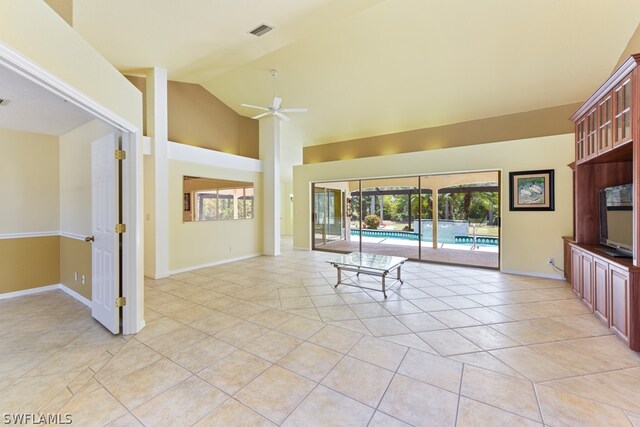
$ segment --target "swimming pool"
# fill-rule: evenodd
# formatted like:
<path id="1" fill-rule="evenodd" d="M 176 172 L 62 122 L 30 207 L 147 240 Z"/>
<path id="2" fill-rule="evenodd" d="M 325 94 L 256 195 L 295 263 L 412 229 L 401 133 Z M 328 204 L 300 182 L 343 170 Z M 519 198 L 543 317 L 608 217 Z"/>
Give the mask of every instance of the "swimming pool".
<path id="1" fill-rule="evenodd" d="M 390 238 L 417 241 L 419 240 L 419 234 L 411 231 L 390 230 L 366 229 L 362 229 L 362 235 L 367 237 Z M 473 236 L 461 236 L 456 236 L 444 238 L 439 238 L 437 242 L 444 243 L 463 243 L 473 244 Z M 491 236 L 476 236 L 476 244 L 499 246 L 499 238 Z M 360 229 L 351 228 L 350 231 L 351 236 L 356 237 L 360 235 Z"/>

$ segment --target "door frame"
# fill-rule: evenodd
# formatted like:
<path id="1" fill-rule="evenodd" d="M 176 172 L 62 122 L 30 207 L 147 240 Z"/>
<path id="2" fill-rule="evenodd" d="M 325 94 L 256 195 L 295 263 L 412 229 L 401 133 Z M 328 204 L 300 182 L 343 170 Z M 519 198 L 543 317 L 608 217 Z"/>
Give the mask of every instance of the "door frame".
<path id="1" fill-rule="evenodd" d="M 0 64 L 84 110 L 122 132 L 123 149 L 127 152 L 127 160 L 122 163 L 122 217 L 127 226 L 127 232 L 123 234 L 122 249 L 122 295 L 128 300 L 122 311 L 122 334 L 138 333 L 144 326 L 144 294 L 142 266 L 143 262 L 143 235 L 143 205 L 142 132 L 138 127 L 106 108 L 44 68 L 24 56 L 0 41 Z"/>

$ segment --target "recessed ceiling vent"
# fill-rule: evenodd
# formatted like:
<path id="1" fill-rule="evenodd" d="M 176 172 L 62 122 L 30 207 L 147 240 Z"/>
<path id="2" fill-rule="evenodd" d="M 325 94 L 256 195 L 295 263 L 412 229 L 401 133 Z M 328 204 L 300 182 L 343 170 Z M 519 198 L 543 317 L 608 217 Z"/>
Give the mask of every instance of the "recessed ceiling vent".
<path id="1" fill-rule="evenodd" d="M 267 33 L 273 30 L 275 28 L 266 24 L 261 24 L 261 25 L 257 27 L 250 31 L 248 32 L 258 37 L 262 36 Z"/>
<path id="2" fill-rule="evenodd" d="M 5 99 L 1 99 L 0 97 L 0 106 L 1 106 L 5 105 L 9 103 L 9 100 Z"/>

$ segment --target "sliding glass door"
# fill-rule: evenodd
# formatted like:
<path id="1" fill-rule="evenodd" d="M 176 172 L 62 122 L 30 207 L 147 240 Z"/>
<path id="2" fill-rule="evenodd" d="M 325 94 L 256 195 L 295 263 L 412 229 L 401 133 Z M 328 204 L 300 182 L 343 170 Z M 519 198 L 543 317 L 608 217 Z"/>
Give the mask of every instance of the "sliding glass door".
<path id="1" fill-rule="evenodd" d="M 346 252 L 356 251 L 403 256 L 411 259 L 499 268 L 500 173 L 496 171 L 476 172 L 360 180 L 324 183 L 313 186 L 313 247 L 329 251 Z"/>
<path id="2" fill-rule="evenodd" d="M 345 240 L 346 231 L 345 226 L 344 192 L 339 189 L 314 186 L 314 211 L 313 215 L 314 237 L 314 246 L 325 245 L 330 242 Z"/>

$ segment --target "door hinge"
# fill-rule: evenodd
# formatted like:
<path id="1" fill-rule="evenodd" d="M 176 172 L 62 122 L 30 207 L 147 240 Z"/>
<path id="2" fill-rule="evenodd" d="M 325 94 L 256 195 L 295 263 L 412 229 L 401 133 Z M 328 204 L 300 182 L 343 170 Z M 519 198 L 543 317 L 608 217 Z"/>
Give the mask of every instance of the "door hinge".
<path id="1" fill-rule="evenodd" d="M 115 227 L 115 232 L 119 234 L 127 232 L 126 231 L 126 224 L 116 224 Z"/>
<path id="2" fill-rule="evenodd" d="M 119 297 L 115 299 L 115 305 L 117 309 L 126 305 L 126 297 Z"/>
<path id="3" fill-rule="evenodd" d="M 126 151 L 118 149 L 116 150 L 115 151 L 115 159 L 118 160 L 125 160 L 126 158 Z"/>

